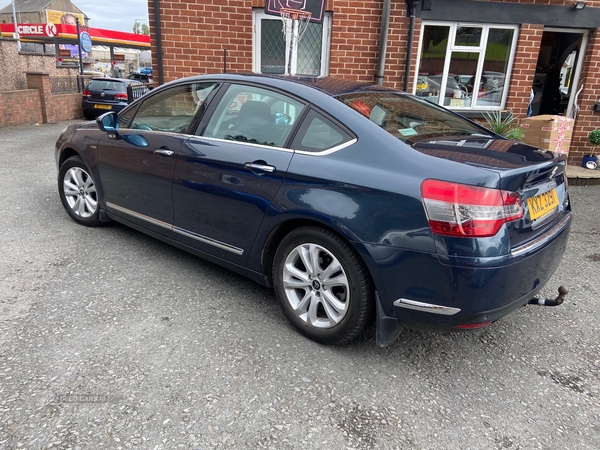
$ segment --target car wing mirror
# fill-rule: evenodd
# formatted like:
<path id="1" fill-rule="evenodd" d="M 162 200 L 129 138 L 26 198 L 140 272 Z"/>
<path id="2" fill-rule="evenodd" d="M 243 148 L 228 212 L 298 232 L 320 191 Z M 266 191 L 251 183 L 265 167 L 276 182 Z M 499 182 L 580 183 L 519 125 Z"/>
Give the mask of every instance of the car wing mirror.
<path id="1" fill-rule="evenodd" d="M 112 139 L 117 139 L 120 137 L 118 132 L 119 124 L 118 116 L 116 112 L 108 112 L 103 114 L 96 119 L 96 122 L 99 128 L 100 129 L 108 133 L 108 137 Z"/>

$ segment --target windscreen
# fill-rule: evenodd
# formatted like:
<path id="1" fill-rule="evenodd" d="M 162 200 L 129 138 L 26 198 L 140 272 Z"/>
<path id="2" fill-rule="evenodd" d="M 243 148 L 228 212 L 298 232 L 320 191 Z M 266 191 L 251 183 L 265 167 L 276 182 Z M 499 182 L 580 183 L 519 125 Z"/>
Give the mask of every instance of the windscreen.
<path id="1" fill-rule="evenodd" d="M 120 82 L 116 81 L 92 80 L 88 85 L 87 90 L 94 91 L 107 91 L 126 92 L 126 87 L 125 83 Z"/>
<path id="2" fill-rule="evenodd" d="M 341 95 L 336 98 L 365 116 L 373 122 L 407 144 L 411 145 L 424 140 L 452 139 L 471 136 L 486 136 L 491 137 L 492 133 L 477 125 L 427 101 L 415 97 L 400 93 L 385 91 L 378 92 L 363 92 Z"/>

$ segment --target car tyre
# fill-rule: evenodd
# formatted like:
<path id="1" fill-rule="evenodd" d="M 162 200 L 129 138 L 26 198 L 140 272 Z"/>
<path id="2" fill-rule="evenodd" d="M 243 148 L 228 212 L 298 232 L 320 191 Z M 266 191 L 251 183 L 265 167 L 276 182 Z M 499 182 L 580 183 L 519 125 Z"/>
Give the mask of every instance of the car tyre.
<path id="1" fill-rule="evenodd" d="M 58 187 L 61 200 L 66 211 L 73 220 L 78 223 L 87 226 L 98 226 L 102 223 L 99 219 L 99 212 L 100 208 L 96 182 L 93 178 L 90 171 L 79 156 L 74 156 L 67 159 L 60 168 L 58 176 Z"/>
<path id="2" fill-rule="evenodd" d="M 83 114 L 85 119 L 90 120 L 94 120 L 96 116 L 94 113 L 88 111 L 84 111 Z"/>
<path id="3" fill-rule="evenodd" d="M 318 227 L 309 226 L 296 229 L 288 234 L 279 245 L 273 261 L 273 280 L 275 292 L 287 317 L 302 334 L 317 342 L 325 344 L 345 344 L 361 336 L 373 318 L 374 304 L 373 286 L 367 269 L 355 250 L 345 241 L 333 232 Z"/>

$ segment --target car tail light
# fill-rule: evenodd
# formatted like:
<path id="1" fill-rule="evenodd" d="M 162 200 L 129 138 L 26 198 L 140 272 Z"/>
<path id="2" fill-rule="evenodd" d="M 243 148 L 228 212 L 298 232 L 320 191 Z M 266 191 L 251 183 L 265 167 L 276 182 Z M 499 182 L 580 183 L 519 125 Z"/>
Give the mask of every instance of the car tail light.
<path id="1" fill-rule="evenodd" d="M 119 93 L 115 94 L 115 99 L 120 100 L 126 100 L 128 99 L 128 95 L 125 93 Z"/>
<path id="2" fill-rule="evenodd" d="M 513 192 L 467 185 L 436 180 L 425 180 L 421 186 L 422 197 L 431 230 L 436 234 L 457 237 L 487 237 L 495 235 L 505 223 L 523 218 L 523 209 L 519 195 Z"/>
<path id="3" fill-rule="evenodd" d="M 92 95 L 90 91 L 86 90 L 85 89 L 82 93 L 83 97 L 88 97 L 88 99 Z"/>

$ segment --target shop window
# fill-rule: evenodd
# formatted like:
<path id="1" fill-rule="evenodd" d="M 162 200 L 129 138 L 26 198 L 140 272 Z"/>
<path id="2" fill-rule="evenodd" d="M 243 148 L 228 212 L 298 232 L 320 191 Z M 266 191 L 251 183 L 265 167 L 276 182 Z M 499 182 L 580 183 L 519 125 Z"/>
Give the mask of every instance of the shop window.
<path id="1" fill-rule="evenodd" d="M 420 43 L 419 66 L 416 78 L 414 93 L 433 103 L 456 109 L 482 109 L 487 110 L 502 109 L 505 103 L 508 89 L 509 72 L 514 56 L 517 37 L 517 27 L 508 26 L 436 23 L 423 23 L 422 38 Z"/>
<path id="2" fill-rule="evenodd" d="M 282 33 L 282 20 L 278 17 L 265 14 L 263 9 L 256 9 L 253 14 L 254 27 L 253 42 L 253 71 L 257 73 L 270 74 L 291 74 L 301 76 L 310 76 L 314 77 L 327 76 L 329 71 L 330 34 L 331 16 L 328 12 L 324 17 L 323 23 L 309 23 L 306 31 L 297 45 L 292 45 L 289 38 Z"/>

